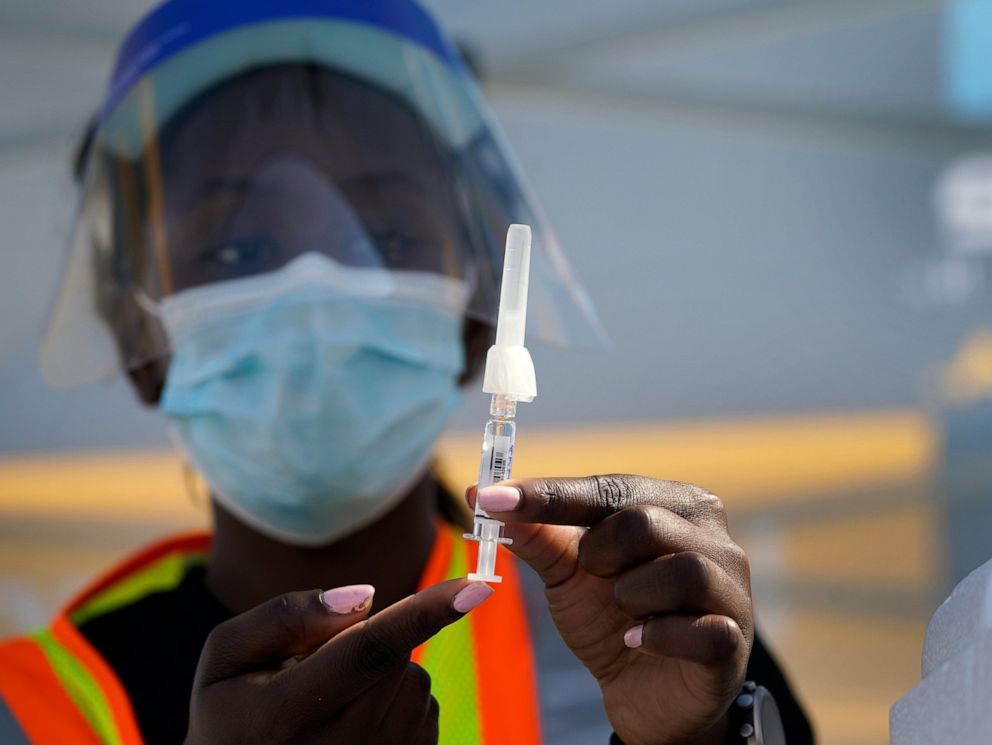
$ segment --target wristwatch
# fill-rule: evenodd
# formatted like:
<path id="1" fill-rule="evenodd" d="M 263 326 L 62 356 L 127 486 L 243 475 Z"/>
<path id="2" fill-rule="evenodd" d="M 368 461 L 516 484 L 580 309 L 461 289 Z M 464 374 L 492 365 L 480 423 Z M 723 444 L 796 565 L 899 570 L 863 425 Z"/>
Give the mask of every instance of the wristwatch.
<path id="1" fill-rule="evenodd" d="M 773 697 L 769 691 L 753 682 L 749 681 L 744 683 L 741 692 L 734 701 L 729 712 L 730 722 L 727 743 L 734 745 L 787 745 L 784 729 L 779 711 Z"/>
<path id="2" fill-rule="evenodd" d="M 779 711 L 769 690 L 750 681 L 746 681 L 728 713 L 730 722 L 726 741 L 727 745 L 787 745 L 784 729 Z M 610 739 L 610 745 L 624 745 L 623 741 L 613 732 Z"/>

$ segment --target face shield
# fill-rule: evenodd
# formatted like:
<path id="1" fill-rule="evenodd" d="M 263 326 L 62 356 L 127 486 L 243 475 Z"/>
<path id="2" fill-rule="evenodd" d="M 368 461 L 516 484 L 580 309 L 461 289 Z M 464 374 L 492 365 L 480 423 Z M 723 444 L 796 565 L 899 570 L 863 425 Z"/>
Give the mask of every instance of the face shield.
<path id="1" fill-rule="evenodd" d="M 340 265 L 388 272 L 399 291 L 410 272 L 427 273 L 462 281 L 468 289 L 467 317 L 495 325 L 505 235 L 509 223 L 527 223 L 535 230 L 529 332 L 533 337 L 568 344 L 602 338 L 595 314 L 534 202 L 528 197 L 487 110 L 466 69 L 421 9 L 406 0 L 383 2 L 202 2 L 173 0 L 149 16 L 124 43 L 91 150 L 66 272 L 42 349 L 42 370 L 54 384 L 68 385 L 109 377 L 121 366 L 133 370 L 168 357 L 171 343 L 154 311 L 165 298 L 185 290 L 276 271 L 307 253 L 321 253 Z"/>

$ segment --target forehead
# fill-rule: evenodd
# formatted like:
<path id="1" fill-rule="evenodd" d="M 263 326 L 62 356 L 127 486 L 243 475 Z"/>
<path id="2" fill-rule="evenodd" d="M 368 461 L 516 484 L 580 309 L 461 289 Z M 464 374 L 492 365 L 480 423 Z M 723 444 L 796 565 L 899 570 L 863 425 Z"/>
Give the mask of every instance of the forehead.
<path id="1" fill-rule="evenodd" d="M 222 177 L 234 180 L 249 178 L 273 154 L 289 151 L 306 157 L 336 182 L 374 172 L 403 172 L 423 182 L 426 188 L 441 186 L 448 178 L 448 156 L 424 120 L 403 100 L 375 86 L 339 72 L 315 66 L 283 65 L 250 71 L 221 83 L 192 102 L 164 128 L 160 142 L 163 177 L 170 186 L 195 188 L 200 180 Z"/>

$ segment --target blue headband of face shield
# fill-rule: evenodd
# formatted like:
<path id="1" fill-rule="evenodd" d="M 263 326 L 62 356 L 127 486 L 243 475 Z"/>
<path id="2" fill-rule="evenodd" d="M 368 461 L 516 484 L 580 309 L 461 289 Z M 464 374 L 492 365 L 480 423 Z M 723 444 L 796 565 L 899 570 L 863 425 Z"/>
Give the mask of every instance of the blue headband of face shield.
<path id="1" fill-rule="evenodd" d="M 420 5 L 409 0 L 280 0 L 171 0 L 157 7 L 132 30 L 119 50 L 107 95 L 101 110 L 101 121 L 144 75 L 170 58 L 207 39 L 241 27 L 271 21 L 298 19 L 331 19 L 361 23 L 393 33 L 415 43 L 432 52 L 452 69 L 464 72 L 464 67 L 458 54 L 445 39 L 432 19 Z"/>

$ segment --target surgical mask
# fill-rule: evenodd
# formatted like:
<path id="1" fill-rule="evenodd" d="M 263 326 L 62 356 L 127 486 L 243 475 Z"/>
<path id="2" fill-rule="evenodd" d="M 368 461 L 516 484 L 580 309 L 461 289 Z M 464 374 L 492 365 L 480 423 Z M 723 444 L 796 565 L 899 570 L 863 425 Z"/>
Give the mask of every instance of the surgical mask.
<path id="1" fill-rule="evenodd" d="M 426 472 L 434 444 L 461 397 L 457 381 L 465 366 L 460 324 L 468 293 L 465 282 L 423 272 L 403 272 L 341 266 L 322 254 L 309 253 L 276 272 L 184 290 L 161 301 L 159 314 L 170 337 L 172 358 L 159 408 L 170 418 L 178 445 L 205 479 L 218 502 L 246 524 L 271 537 L 296 545 L 324 545 L 368 525 L 395 505 Z"/>

